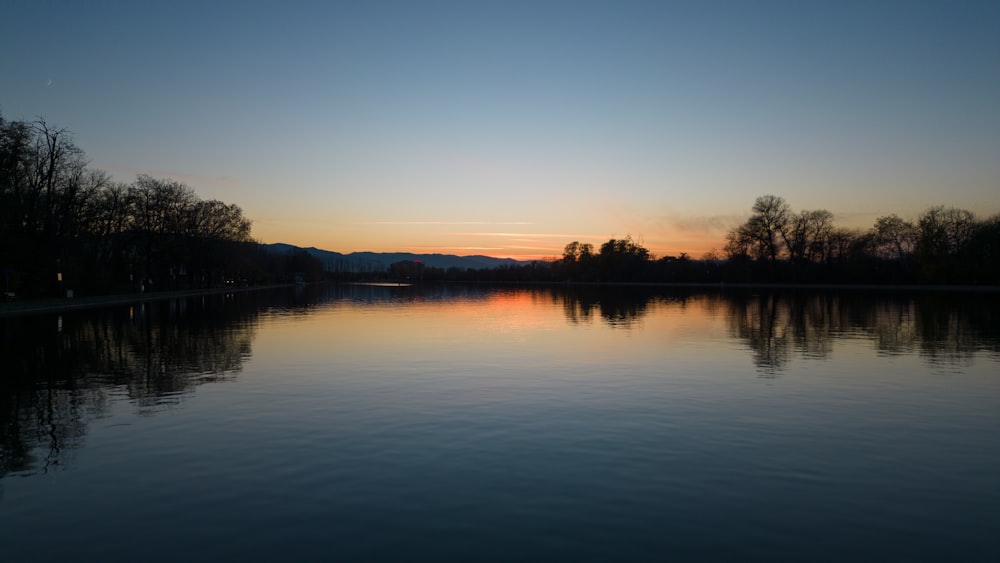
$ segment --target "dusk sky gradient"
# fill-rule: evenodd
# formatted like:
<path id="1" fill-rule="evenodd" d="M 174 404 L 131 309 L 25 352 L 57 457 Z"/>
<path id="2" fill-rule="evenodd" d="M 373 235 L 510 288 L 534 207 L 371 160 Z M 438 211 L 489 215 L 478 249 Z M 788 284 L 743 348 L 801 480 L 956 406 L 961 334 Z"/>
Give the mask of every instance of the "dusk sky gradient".
<path id="1" fill-rule="evenodd" d="M 339 251 L 409 251 L 539 258 L 556 256 L 572 240 L 596 244 L 629 234 L 658 255 L 721 249 L 725 230 L 745 220 L 756 196 L 782 195 L 795 210 L 826 208 L 846 227 L 869 228 L 877 216 L 894 212 L 911 219 L 931 205 L 958 206 L 986 216 L 1000 211 L 1000 1 L 624 1 L 110 2 L 0 1 L 0 111 L 6 119 L 44 120 L 70 130 L 92 165 L 128 182 L 141 173 L 183 181 L 202 197 L 237 203 L 253 221 L 254 238 Z"/>

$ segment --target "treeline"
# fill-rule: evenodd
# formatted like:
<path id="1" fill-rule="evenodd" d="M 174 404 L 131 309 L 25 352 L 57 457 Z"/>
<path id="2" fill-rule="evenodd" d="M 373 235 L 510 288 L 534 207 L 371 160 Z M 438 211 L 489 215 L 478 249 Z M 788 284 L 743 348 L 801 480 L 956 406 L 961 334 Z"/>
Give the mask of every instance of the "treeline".
<path id="1" fill-rule="evenodd" d="M 88 293 L 180 289 L 289 280 L 292 272 L 318 269 L 308 255 L 270 255 L 250 238 L 251 222 L 237 205 L 199 198 L 190 187 L 178 182 L 142 175 L 130 183 L 116 182 L 105 172 L 88 168 L 84 152 L 73 143 L 71 133 L 43 122 L 7 121 L 0 115 L 0 265 L 3 269 L 4 292 L 26 297 L 61 296 L 72 290 Z"/>
<path id="2" fill-rule="evenodd" d="M 724 249 L 695 259 L 685 254 L 657 257 L 629 237 L 609 240 L 598 247 L 577 241 L 567 244 L 560 259 L 492 269 L 432 268 L 417 262 L 397 262 L 383 272 L 325 272 L 321 261 L 302 250 L 290 253 L 269 252 L 251 238 L 251 222 L 237 205 L 199 198 L 191 188 L 179 182 L 141 175 L 131 183 L 115 182 L 107 173 L 88 168 L 84 152 L 73 143 L 70 133 L 42 122 L 6 121 L 0 114 L 0 265 L 4 292 L 23 297 L 61 296 L 72 290 L 87 294 L 196 288 L 326 279 L 337 281 L 381 280 L 414 281 L 722 283 L 1000 284 L 1000 214 L 982 218 L 966 210 L 933 206 L 911 222 L 894 214 L 879 217 L 869 230 L 850 230 L 835 225 L 833 214 L 826 210 L 794 211 L 783 198 L 769 194 L 756 199 L 748 219 L 728 232 Z"/>
<path id="3" fill-rule="evenodd" d="M 868 231 L 854 231 L 838 227 L 833 222 L 833 214 L 826 210 L 809 210 L 795 212 L 783 198 L 771 194 L 756 199 L 749 218 L 727 234 L 725 250 L 733 278 L 743 281 L 968 284 L 1000 284 L 1000 214 L 981 219 L 968 210 L 939 206 L 926 210 L 913 222 L 894 214 L 879 217 Z"/>
<path id="4" fill-rule="evenodd" d="M 592 244 L 575 241 L 567 244 L 560 260 L 489 270 L 468 270 L 428 268 L 419 263 L 403 262 L 392 264 L 387 275 L 390 279 L 438 281 L 718 283 L 931 284 L 1000 285 L 1000 214 L 981 219 L 968 210 L 937 206 L 928 209 L 913 222 L 892 214 L 878 218 L 869 230 L 849 230 L 835 225 L 833 214 L 826 210 L 794 211 L 782 197 L 767 195 L 756 199 L 748 219 L 728 232 L 723 254 L 711 252 L 696 260 L 683 253 L 678 256 L 654 257 L 647 249 L 630 238 L 609 240 L 596 249 Z"/>

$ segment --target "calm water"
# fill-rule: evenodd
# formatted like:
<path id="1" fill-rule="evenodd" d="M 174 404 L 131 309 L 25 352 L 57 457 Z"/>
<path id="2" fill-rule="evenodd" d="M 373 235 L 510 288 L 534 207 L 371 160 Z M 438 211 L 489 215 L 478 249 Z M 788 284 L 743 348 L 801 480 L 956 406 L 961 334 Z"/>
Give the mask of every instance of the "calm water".
<path id="1" fill-rule="evenodd" d="M 349 286 L 212 296 L 70 313 L 1 319 L 0 441 L 0 557 L 3 561 L 432 560 L 796 560 L 1000 561 L 1000 301 L 996 295 L 809 293 L 516 289 Z"/>

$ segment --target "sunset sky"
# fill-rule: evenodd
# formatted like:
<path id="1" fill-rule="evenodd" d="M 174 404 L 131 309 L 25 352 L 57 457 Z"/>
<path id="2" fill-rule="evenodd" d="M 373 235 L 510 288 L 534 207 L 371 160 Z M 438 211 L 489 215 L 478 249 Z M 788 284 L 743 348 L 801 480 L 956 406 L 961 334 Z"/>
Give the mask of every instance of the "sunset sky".
<path id="1" fill-rule="evenodd" d="M 841 226 L 868 228 L 877 216 L 894 212 L 911 219 L 932 204 L 954 205 L 986 215 L 1000 211 L 1000 1 L 553 1 L 151 2 L 0 0 L 0 111 L 5 119 L 44 119 L 72 131 L 93 166 L 128 182 L 140 173 L 183 181 L 201 196 L 238 204 L 253 221 L 254 238 L 339 251 L 409 251 L 539 258 L 557 256 L 570 240 L 595 243 L 629 235 L 659 255 L 687 252 L 694 256 L 721 246 L 724 231 L 745 219 L 757 195 L 782 195 L 795 210 L 828 208 Z"/>

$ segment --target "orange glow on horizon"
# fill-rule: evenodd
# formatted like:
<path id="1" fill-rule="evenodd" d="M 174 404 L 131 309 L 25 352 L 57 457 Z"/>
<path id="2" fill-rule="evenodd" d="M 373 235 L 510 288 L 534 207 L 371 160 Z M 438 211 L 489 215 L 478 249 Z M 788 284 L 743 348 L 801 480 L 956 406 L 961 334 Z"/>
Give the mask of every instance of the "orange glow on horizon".
<path id="1" fill-rule="evenodd" d="M 358 252 L 436 254 L 463 256 L 485 256 L 502 259 L 507 258 L 523 261 L 549 261 L 561 258 L 566 245 L 574 241 L 592 245 L 596 251 L 608 240 L 630 237 L 657 258 L 684 254 L 695 259 L 714 249 L 718 252 L 723 248 L 725 233 L 733 224 L 739 222 L 740 217 L 692 211 L 690 220 L 683 221 L 671 218 L 651 219 L 636 211 L 630 215 L 618 213 L 611 219 L 587 220 L 583 217 L 555 215 L 545 220 L 516 220 L 531 217 L 530 213 L 519 214 L 499 220 L 445 220 L 440 215 L 402 220 L 388 217 L 366 220 L 352 214 L 326 219 L 312 215 L 300 215 L 290 210 L 284 212 L 272 210 L 253 225 L 253 235 L 263 242 L 281 242 L 305 248 L 313 247 L 343 254 Z"/>
<path id="2" fill-rule="evenodd" d="M 512 259 L 520 261 L 551 261 L 561 259 L 565 246 L 574 241 L 592 244 L 596 253 L 602 244 L 613 238 L 623 238 L 611 236 L 598 240 L 571 239 L 542 245 L 517 245 L 513 244 L 477 245 L 394 244 L 390 242 L 363 245 L 348 244 L 327 238 L 317 240 L 306 235 L 292 236 L 271 236 L 257 238 L 265 243 L 281 242 L 304 248 L 314 247 L 319 249 L 346 254 L 357 252 L 431 254 L 465 256 L 484 256 L 500 259 Z M 690 236 L 676 238 L 677 242 L 662 244 L 646 243 L 640 240 L 636 241 L 649 250 L 656 259 L 668 256 L 678 256 L 682 253 L 693 259 L 698 259 L 712 250 L 721 254 L 724 243 L 722 236 Z"/>

